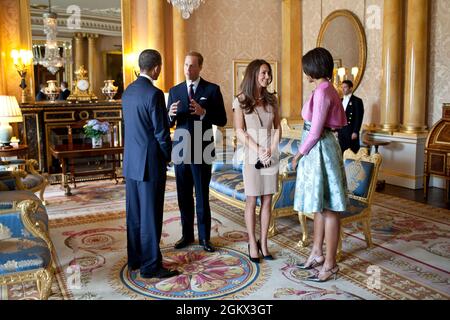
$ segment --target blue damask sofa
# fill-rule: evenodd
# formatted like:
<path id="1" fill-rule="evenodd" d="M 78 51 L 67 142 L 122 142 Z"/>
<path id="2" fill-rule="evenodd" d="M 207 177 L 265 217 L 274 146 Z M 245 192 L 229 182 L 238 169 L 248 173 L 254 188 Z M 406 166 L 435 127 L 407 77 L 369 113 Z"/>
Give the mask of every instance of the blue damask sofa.
<path id="1" fill-rule="evenodd" d="M 292 167 L 292 161 L 293 157 L 298 151 L 302 130 L 291 129 L 288 125 L 287 120 L 281 120 L 282 136 L 279 146 L 280 158 L 279 177 L 278 181 L 279 185 L 278 192 L 274 195 L 272 205 L 272 217 L 269 228 L 269 236 L 276 235 L 275 220 L 278 217 L 291 215 L 296 213 L 293 209 L 294 194 L 296 179 L 296 172 Z M 232 161 L 233 153 L 230 154 L 217 155 L 217 159 L 213 164 L 212 172 L 212 177 L 210 185 L 210 191 L 211 195 L 225 202 L 242 209 L 245 209 L 245 199 L 242 168 L 242 163 L 239 161 Z M 260 200 L 258 197 L 257 206 L 257 211 L 259 214 L 260 204 Z"/>
<path id="2" fill-rule="evenodd" d="M 54 248 L 49 236 L 48 227 L 48 218 L 46 210 L 39 198 L 30 191 L 0 191 L 0 285 L 7 285 L 29 281 L 36 281 L 40 299 L 48 299 L 51 292 L 51 287 L 54 276 L 54 270 L 52 258 L 52 253 L 54 253 Z"/>

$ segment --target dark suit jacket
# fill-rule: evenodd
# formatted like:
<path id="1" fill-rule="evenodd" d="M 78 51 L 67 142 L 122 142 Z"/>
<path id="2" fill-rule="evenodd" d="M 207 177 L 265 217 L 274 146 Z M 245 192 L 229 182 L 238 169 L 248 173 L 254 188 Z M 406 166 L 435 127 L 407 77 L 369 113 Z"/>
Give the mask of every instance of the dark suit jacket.
<path id="1" fill-rule="evenodd" d="M 364 113 L 364 107 L 362 99 L 352 94 L 346 109 L 347 123 L 348 131 L 350 134 L 355 133 L 359 134 L 362 124 Z"/>
<path id="2" fill-rule="evenodd" d="M 352 95 L 350 99 L 346 109 L 347 125 L 342 128 L 338 130 L 338 138 L 342 151 L 343 152 L 349 148 L 351 148 L 353 152 L 357 153 L 360 147 L 360 143 L 359 134 L 362 124 L 364 114 L 364 110 L 363 101 L 359 98 L 353 95 Z M 350 140 L 353 133 L 357 133 L 358 138 L 354 140 Z"/>
<path id="3" fill-rule="evenodd" d="M 37 101 L 46 101 L 47 99 L 47 95 L 44 93 L 40 91 L 39 91 L 36 96 L 35 99 Z"/>
<path id="4" fill-rule="evenodd" d="M 68 90 L 62 91 L 61 91 L 59 95 L 57 100 L 65 100 L 69 97 L 70 93 L 70 90 L 66 89 Z"/>
<path id="5" fill-rule="evenodd" d="M 195 115 L 190 114 L 189 106 L 188 89 L 185 81 L 170 89 L 168 101 L 168 109 L 172 103 L 180 100 L 180 104 L 177 111 L 177 115 L 169 120 L 172 127 L 176 124 L 175 136 L 177 136 L 177 130 L 182 129 L 188 130 L 192 138 L 191 144 L 191 148 L 192 163 L 194 163 L 194 143 L 202 143 L 202 153 L 207 146 L 211 145 L 214 141 L 213 135 L 209 136 L 205 136 L 206 140 L 202 142 L 205 131 L 212 130 L 212 125 L 225 126 L 227 122 L 227 118 L 222 95 L 219 86 L 209 82 L 201 78 L 194 96 L 194 100 L 202 106 L 206 111 L 205 117 L 201 120 L 202 128 L 202 136 L 198 136 L 200 132 L 194 132 L 194 121 L 200 121 L 200 117 Z M 174 140 L 174 149 L 177 144 L 182 142 L 181 138 L 180 141 Z M 211 156 L 215 155 L 214 147 L 211 151 Z M 185 155 L 181 151 L 180 156 Z M 202 156 L 202 164 L 204 160 Z"/>
<path id="6" fill-rule="evenodd" d="M 138 77 L 136 81 L 129 85 L 122 96 L 122 103 L 124 123 L 124 131 L 125 141 L 124 148 L 123 175 L 128 178 L 138 181 L 150 181 L 155 180 L 166 174 L 166 168 L 171 156 L 171 146 L 170 131 L 167 111 L 165 105 L 165 101 L 163 92 L 154 86 L 150 80 L 144 77 Z"/>

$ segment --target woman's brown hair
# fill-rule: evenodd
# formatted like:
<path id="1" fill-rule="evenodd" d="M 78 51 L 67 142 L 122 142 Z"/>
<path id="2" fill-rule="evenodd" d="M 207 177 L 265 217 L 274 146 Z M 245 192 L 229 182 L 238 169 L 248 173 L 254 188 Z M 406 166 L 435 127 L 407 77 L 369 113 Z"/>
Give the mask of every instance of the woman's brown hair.
<path id="1" fill-rule="evenodd" d="M 267 61 L 260 59 L 256 59 L 251 62 L 247 67 L 245 71 L 243 80 L 240 86 L 241 91 L 237 96 L 241 107 L 247 115 L 253 112 L 256 106 L 256 102 L 255 95 L 257 87 L 258 76 L 262 65 L 267 65 L 269 69 L 270 83 L 272 82 L 273 77 L 272 73 L 272 69 L 270 65 Z M 272 93 L 269 92 L 266 87 L 262 87 L 261 96 L 264 107 L 265 107 L 269 104 L 276 108 L 278 103 L 276 96 L 276 92 Z"/>

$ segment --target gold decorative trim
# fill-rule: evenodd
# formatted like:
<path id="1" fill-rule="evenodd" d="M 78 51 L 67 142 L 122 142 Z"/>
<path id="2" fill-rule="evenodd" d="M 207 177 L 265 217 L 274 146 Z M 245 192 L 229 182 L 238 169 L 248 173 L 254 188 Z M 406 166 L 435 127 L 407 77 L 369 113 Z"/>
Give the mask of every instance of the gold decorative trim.
<path id="1" fill-rule="evenodd" d="M 358 40 L 359 50 L 359 60 L 361 64 L 358 65 L 359 71 L 356 78 L 353 82 L 354 82 L 354 90 L 355 92 L 361 81 L 363 75 L 364 75 L 367 57 L 367 43 L 364 28 L 359 19 L 354 13 L 348 10 L 338 10 L 333 12 L 325 18 L 320 29 L 319 34 L 317 41 L 317 46 L 321 47 L 323 43 L 324 34 L 332 20 L 338 17 L 342 16 L 348 18 L 356 29 L 358 34 L 359 42 Z"/>
<path id="2" fill-rule="evenodd" d="M 122 110 L 93 110 L 94 114 L 94 118 L 106 120 L 111 120 L 122 119 Z M 117 112 L 118 114 L 115 116 L 106 117 L 104 116 L 99 116 L 100 113 L 108 113 L 106 112 L 113 113 Z"/>
<path id="3" fill-rule="evenodd" d="M 89 118 L 89 112 L 84 110 L 79 112 L 79 117 L 81 120 L 85 120 Z"/>

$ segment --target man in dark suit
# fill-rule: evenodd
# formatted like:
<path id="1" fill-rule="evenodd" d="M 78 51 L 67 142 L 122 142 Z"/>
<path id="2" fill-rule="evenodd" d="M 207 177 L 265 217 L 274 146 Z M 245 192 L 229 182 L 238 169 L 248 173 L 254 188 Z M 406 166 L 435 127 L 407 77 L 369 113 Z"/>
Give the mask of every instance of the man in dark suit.
<path id="1" fill-rule="evenodd" d="M 216 249 L 210 244 L 211 214 L 209 203 L 209 186 L 211 178 L 211 164 L 215 155 L 214 142 L 211 125 L 224 126 L 227 121 L 223 98 L 219 86 L 202 79 L 200 75 L 203 63 L 203 56 L 196 52 L 191 52 L 186 55 L 184 69 L 186 80 L 170 89 L 168 101 L 170 122 L 172 126 L 176 125 L 172 158 L 174 162 L 177 188 L 177 192 L 182 224 L 182 238 L 176 243 L 175 248 L 180 249 L 185 247 L 194 242 L 194 208 L 193 189 L 195 185 L 197 224 L 199 243 L 205 251 L 212 252 Z"/>
<path id="2" fill-rule="evenodd" d="M 67 100 L 70 94 L 70 90 L 68 90 L 68 83 L 66 81 L 62 81 L 60 86 L 61 90 L 59 96 L 58 95 L 58 100 Z"/>
<path id="3" fill-rule="evenodd" d="M 40 84 L 39 87 L 40 89 L 35 98 L 36 101 L 45 101 L 47 100 L 47 96 L 45 92 L 45 88 L 46 88 L 45 84 Z"/>
<path id="4" fill-rule="evenodd" d="M 162 266 L 162 257 L 159 246 L 162 230 L 164 197 L 166 180 L 166 168 L 171 156 L 171 149 L 170 130 L 163 92 L 152 84 L 157 79 L 161 71 L 162 59 L 158 51 L 147 49 L 142 52 L 139 57 L 140 76 L 126 89 L 122 97 L 125 144 L 123 167 L 123 174 L 126 178 L 126 205 L 128 264 L 129 270 L 140 269 L 141 278 L 164 278 L 177 275 L 178 271 L 170 271 Z"/>
<path id="5" fill-rule="evenodd" d="M 346 113 L 347 119 L 347 125 L 342 128 L 338 131 L 338 138 L 339 142 L 342 152 L 350 148 L 354 153 L 357 153 L 360 147 L 360 131 L 363 119 L 364 113 L 364 108 L 363 101 L 358 97 L 352 94 L 353 89 L 353 85 L 352 81 L 348 80 L 344 80 L 342 84 L 342 88 L 344 96 L 342 100 L 343 106 Z"/>

